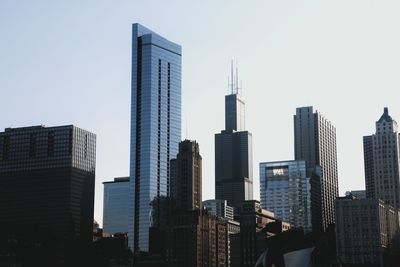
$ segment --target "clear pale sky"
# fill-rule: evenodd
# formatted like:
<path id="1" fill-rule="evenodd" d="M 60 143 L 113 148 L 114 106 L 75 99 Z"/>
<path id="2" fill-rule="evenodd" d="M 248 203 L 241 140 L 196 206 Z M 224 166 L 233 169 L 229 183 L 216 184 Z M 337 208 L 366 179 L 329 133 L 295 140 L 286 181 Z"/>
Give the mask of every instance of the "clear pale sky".
<path id="1" fill-rule="evenodd" d="M 73 124 L 97 134 L 97 154 L 95 219 L 102 223 L 103 187 L 102 182 L 129 175 L 130 84 L 131 60 L 131 24 L 137 22 L 183 46 L 182 100 L 182 138 L 197 139 L 203 158 L 203 199 L 214 198 L 214 134 L 224 128 L 224 95 L 228 92 L 227 79 L 232 57 L 239 60 L 239 76 L 243 83 L 243 97 L 246 102 L 247 129 L 253 133 L 255 198 L 259 199 L 258 165 L 260 161 L 269 161 L 293 159 L 293 116 L 296 107 L 312 105 L 327 117 L 337 128 L 339 187 L 341 194 L 348 190 L 364 188 L 362 136 L 372 134 L 377 120 L 387 105 L 393 118 L 400 120 L 400 15 L 400 2 L 396 0 L 364 0 L 240 1 L 236 0 L 174 1 L 98 0 L 78 1 L 38 0 L 32 1 L 0 0 L 0 129 L 43 124 L 50 126 Z"/>

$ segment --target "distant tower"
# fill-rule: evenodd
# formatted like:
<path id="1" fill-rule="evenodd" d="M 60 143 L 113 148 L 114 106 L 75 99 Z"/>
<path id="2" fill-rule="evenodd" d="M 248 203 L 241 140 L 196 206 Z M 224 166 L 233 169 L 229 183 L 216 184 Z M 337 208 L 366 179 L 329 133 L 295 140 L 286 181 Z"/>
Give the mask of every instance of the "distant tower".
<path id="1" fill-rule="evenodd" d="M 253 183 L 252 160 L 252 134 L 245 130 L 245 105 L 244 101 L 240 99 L 240 88 L 238 84 L 238 72 L 236 67 L 236 77 L 234 74 L 232 62 L 231 71 L 230 88 L 231 90 L 229 95 L 225 96 L 225 129 L 220 133 L 215 135 L 215 175 L 216 199 L 227 200 L 229 206 L 235 207 L 235 214 L 239 211 L 244 200 L 253 200 Z"/>
<path id="2" fill-rule="evenodd" d="M 369 136 L 364 136 L 364 160 L 365 170 L 366 190 L 367 198 L 374 198 L 383 200 L 386 203 L 398 209 L 400 208 L 400 140 L 397 122 L 389 115 L 388 108 L 384 108 L 384 112 L 380 118 L 376 123 L 376 133 Z"/>
<path id="3" fill-rule="evenodd" d="M 103 182 L 104 187 L 103 208 L 103 232 L 109 234 L 122 233 L 126 233 L 128 230 L 128 226 L 129 202 L 126 201 L 129 197 L 129 177 L 118 177 L 111 181 Z"/>
<path id="4" fill-rule="evenodd" d="M 312 186 L 311 178 L 306 176 L 306 163 L 302 160 L 297 161 L 289 160 L 290 161 L 267 162 L 262 162 L 259 164 L 260 168 L 260 189 L 261 207 L 274 213 L 276 218 L 288 222 L 294 227 L 302 227 L 306 232 L 310 232 L 320 225 L 312 225 L 313 217 L 318 216 L 321 211 L 316 211 L 316 214 L 313 214 L 313 205 L 312 207 L 313 195 L 311 194 Z"/>
<path id="5" fill-rule="evenodd" d="M 336 137 L 336 129 L 331 123 L 318 112 L 313 113 L 313 107 L 302 107 L 296 109 L 296 115 L 294 115 L 295 152 L 295 160 L 306 160 L 307 177 L 313 177 L 316 173 L 321 176 L 320 184 L 321 192 L 313 192 L 313 195 L 321 195 L 320 199 L 322 208 L 322 225 L 325 230 L 329 224 L 335 223 L 335 212 L 334 205 L 336 197 L 338 197 L 338 179 L 337 160 Z"/>
<path id="6" fill-rule="evenodd" d="M 197 142 L 188 140 L 184 140 L 179 145 L 179 152 L 174 164 L 176 168 L 175 173 L 176 181 L 171 181 L 175 186 L 174 195 L 172 197 L 176 198 L 178 207 L 184 210 L 190 210 L 201 209 L 202 205 L 202 159 L 199 150 L 199 146 Z"/>

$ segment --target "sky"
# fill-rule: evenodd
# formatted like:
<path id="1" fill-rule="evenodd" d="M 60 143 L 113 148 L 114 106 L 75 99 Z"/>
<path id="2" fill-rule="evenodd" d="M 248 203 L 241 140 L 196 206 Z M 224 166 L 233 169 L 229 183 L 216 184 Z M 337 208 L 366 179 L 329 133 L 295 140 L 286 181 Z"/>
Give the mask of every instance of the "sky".
<path id="1" fill-rule="evenodd" d="M 311 0 L 293 1 L 254 0 L 250 1 L 228 0 L 223 1 L 135 0 L 73 0 L 69 1 L 51 0 L 0 0 L 0 129 L 43 124 L 47 126 L 73 124 L 97 134 L 97 156 L 95 198 L 95 219 L 102 224 L 103 188 L 102 182 L 129 175 L 131 38 L 131 23 L 140 23 L 170 40 L 182 45 L 182 137 L 198 141 L 203 160 L 203 199 L 214 198 L 214 134 L 224 129 L 224 97 L 228 92 L 228 79 L 231 58 L 238 59 L 240 78 L 242 82 L 242 96 L 246 103 L 246 127 L 253 135 L 254 198 L 259 199 L 259 162 L 293 159 L 293 117 L 296 107 L 312 106 L 330 120 L 337 130 L 339 193 L 364 188 L 362 136 L 374 134 L 375 124 L 387 106 L 392 117 L 400 120 L 400 30 L 400 0 L 339 0 L 331 1 Z"/>

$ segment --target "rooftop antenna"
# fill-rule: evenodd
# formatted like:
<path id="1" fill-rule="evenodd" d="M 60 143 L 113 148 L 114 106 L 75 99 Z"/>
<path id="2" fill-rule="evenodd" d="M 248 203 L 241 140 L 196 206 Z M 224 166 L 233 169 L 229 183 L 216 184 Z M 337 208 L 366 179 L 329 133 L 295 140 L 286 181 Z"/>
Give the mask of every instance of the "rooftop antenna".
<path id="1" fill-rule="evenodd" d="M 185 121 L 186 119 L 186 124 L 185 122 L 186 126 L 186 133 L 185 140 L 188 140 L 188 124 L 187 115 Z"/>
<path id="2" fill-rule="evenodd" d="M 236 92 L 234 93 L 239 94 L 239 90 L 238 77 L 238 62 L 236 58 L 236 75 L 235 90 Z"/>
<path id="3" fill-rule="evenodd" d="M 241 80 L 239 85 L 238 66 L 238 61 L 236 58 L 236 70 L 235 85 L 235 93 L 239 95 L 241 94 L 242 85 L 242 81 Z"/>
<path id="4" fill-rule="evenodd" d="M 228 90 L 230 90 L 230 94 L 241 94 L 242 85 L 242 81 L 241 80 L 239 84 L 238 67 L 238 61 L 239 60 L 235 59 L 235 71 L 234 68 L 234 61 L 232 58 L 231 63 L 231 74 L 229 78 L 228 76 Z"/>
<path id="5" fill-rule="evenodd" d="M 229 94 L 230 88 L 230 79 L 229 74 L 227 78 L 228 79 L 228 83 L 227 84 L 228 86 L 227 91 L 228 89 L 227 93 Z"/>
<path id="6" fill-rule="evenodd" d="M 234 94 L 234 86 L 235 88 L 234 83 L 234 77 L 233 64 L 233 60 L 231 60 L 231 94 Z"/>

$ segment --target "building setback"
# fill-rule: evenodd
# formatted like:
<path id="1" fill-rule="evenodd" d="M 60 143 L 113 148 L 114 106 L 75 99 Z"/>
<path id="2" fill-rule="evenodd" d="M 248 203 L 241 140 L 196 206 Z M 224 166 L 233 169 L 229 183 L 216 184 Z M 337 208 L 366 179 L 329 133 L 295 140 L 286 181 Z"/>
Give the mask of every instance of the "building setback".
<path id="1" fill-rule="evenodd" d="M 302 107 L 296 109 L 296 114 L 294 117 L 295 160 L 306 160 L 307 176 L 310 177 L 314 176 L 315 174 L 320 175 L 321 192 L 314 192 L 313 195 L 321 194 L 322 225 L 324 230 L 331 224 L 335 222 L 335 211 L 334 207 L 335 199 L 338 195 L 338 178 L 337 161 L 336 138 L 336 128 L 316 110 L 315 114 L 312 107 Z M 319 186 L 315 186 L 316 190 Z"/>
<path id="2" fill-rule="evenodd" d="M 238 214 L 240 210 L 243 201 L 253 199 L 253 182 L 252 159 L 252 134 L 245 130 L 245 103 L 240 97 L 236 74 L 236 85 L 233 76 L 233 67 L 232 69 L 232 83 L 231 94 L 225 96 L 225 129 L 221 133 L 215 134 L 215 181 L 216 199 L 227 200 L 229 206 L 235 207 L 235 213 Z"/>
<path id="3" fill-rule="evenodd" d="M 129 204 L 128 200 L 130 191 L 129 190 L 129 177 L 119 177 L 114 179 L 114 181 L 107 182 L 103 182 L 104 187 L 103 208 L 103 232 L 108 234 L 121 233 L 128 233 L 128 220 Z"/>
<path id="4" fill-rule="evenodd" d="M 0 223 L 2 231 L 18 242 L 32 245 L 31 249 L 37 248 L 41 246 L 47 251 L 55 249 L 56 253 L 45 253 L 46 257 L 67 257 L 67 249 L 72 243 L 76 247 L 91 245 L 92 240 L 93 224 L 96 144 L 96 138 L 94 134 L 74 126 L 49 127 L 37 126 L 18 128 L 6 128 L 4 132 L 0 132 Z"/>
<path id="5" fill-rule="evenodd" d="M 395 208 L 400 210 L 400 140 L 397 123 L 389 114 L 388 108 L 384 108 L 384 112 L 380 118 L 376 123 L 376 130 L 375 134 L 368 136 L 364 136 L 364 165 L 365 171 L 366 193 L 367 197 L 381 199 Z"/>
<path id="6" fill-rule="evenodd" d="M 366 198 L 366 191 L 364 190 L 353 190 L 349 191 L 346 191 L 345 195 L 348 196 L 353 196 L 358 199 L 361 199 Z"/>
<path id="7" fill-rule="evenodd" d="M 222 245 L 217 246 L 217 257 L 220 264 L 216 266 L 232 266 L 231 262 L 234 261 L 236 256 L 236 262 L 240 264 L 240 248 L 235 250 L 232 239 L 234 239 L 233 235 L 240 233 L 240 223 L 234 220 L 234 214 L 233 207 L 228 206 L 226 200 L 214 200 L 213 199 L 209 200 L 203 201 L 203 206 L 211 215 L 216 216 L 217 229 L 218 231 L 218 226 L 223 225 L 225 228 L 226 232 L 217 231 L 217 243 L 222 239 L 226 240 L 225 248 L 224 246 L 225 251 L 222 251 Z M 223 254 L 226 257 L 225 262 L 226 265 L 222 265 L 222 261 L 221 260 Z M 240 246 L 240 242 L 239 240 L 238 246 Z M 225 235 L 224 237 L 221 235 Z"/>
<path id="8" fill-rule="evenodd" d="M 149 230 L 151 226 L 150 213 L 153 200 L 168 196 L 169 190 L 170 159 L 177 157 L 178 145 L 181 139 L 181 46 L 169 41 L 152 31 L 138 24 L 133 24 L 132 31 L 132 82 L 131 105 L 131 137 L 130 160 L 130 186 L 129 229 L 128 233 L 130 247 L 136 252 L 149 252 Z"/>
<path id="9" fill-rule="evenodd" d="M 313 230 L 312 222 L 313 217 L 312 194 L 311 188 L 312 188 L 311 178 L 306 176 L 306 165 L 305 161 L 281 161 L 277 162 L 272 162 L 260 163 L 260 189 L 261 207 L 274 213 L 276 218 L 290 223 L 291 227 L 302 227 L 304 231 L 309 232 Z M 314 207 L 314 212 L 320 216 L 320 209 Z"/>
<path id="10" fill-rule="evenodd" d="M 388 256 L 393 252 L 394 240 L 399 227 L 398 222 L 399 212 L 391 206 L 385 203 L 381 200 L 370 198 L 358 199 L 352 196 L 340 197 L 336 199 L 336 236 L 337 254 L 340 261 L 347 264 L 372 264 L 372 266 L 395 266 L 387 263 L 389 259 Z"/>
<path id="11" fill-rule="evenodd" d="M 210 200 L 203 201 L 203 206 L 212 214 L 220 218 L 224 218 L 229 220 L 233 220 L 234 218 L 234 214 L 233 207 L 227 205 L 227 201 L 225 200 L 215 199 L 217 200 L 212 199 Z"/>

